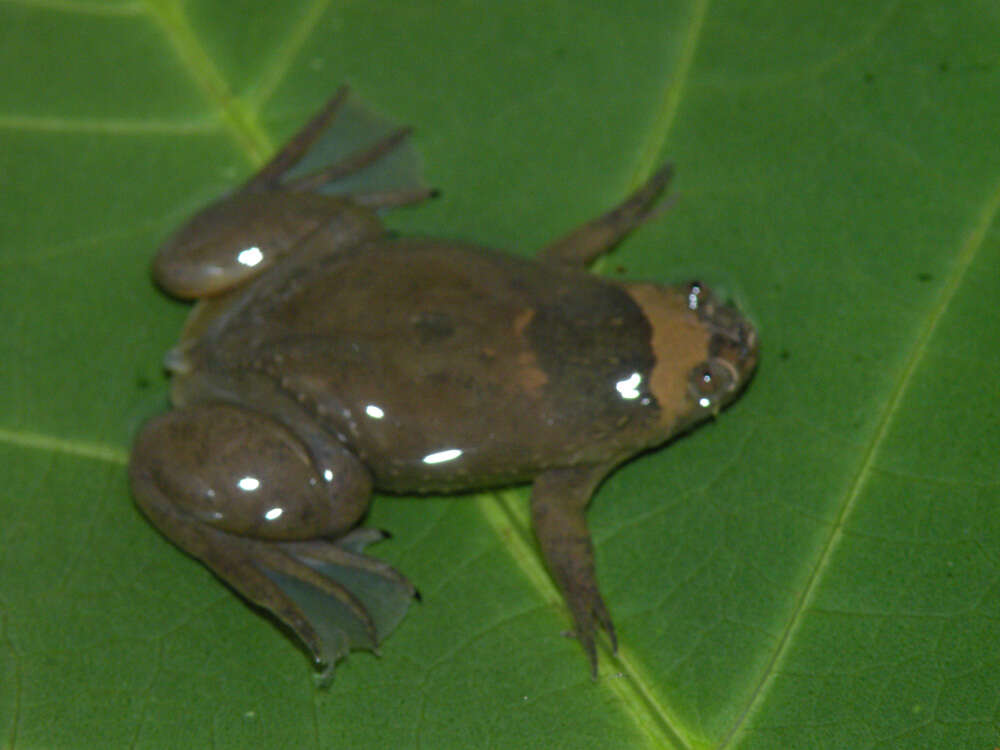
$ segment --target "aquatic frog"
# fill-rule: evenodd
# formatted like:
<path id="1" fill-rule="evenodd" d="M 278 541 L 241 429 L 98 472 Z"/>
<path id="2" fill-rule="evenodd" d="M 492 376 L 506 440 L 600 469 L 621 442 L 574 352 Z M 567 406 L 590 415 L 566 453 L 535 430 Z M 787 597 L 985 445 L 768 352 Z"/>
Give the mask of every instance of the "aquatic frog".
<path id="1" fill-rule="evenodd" d="M 205 564 L 234 590 L 286 623 L 327 671 L 352 648 L 375 649 L 403 617 L 416 591 L 403 575 L 363 551 L 384 533 L 361 526 L 373 490 L 404 494 L 458 492 L 531 481 L 531 519 L 542 554 L 567 603 L 577 636 L 596 676 L 595 634 L 602 628 L 616 648 L 615 628 L 597 584 L 585 510 L 600 481 L 630 457 L 665 442 L 715 414 L 741 391 L 755 368 L 758 350 L 755 329 L 738 310 L 696 280 L 675 285 L 611 280 L 587 273 L 587 265 L 655 213 L 672 171 L 665 166 L 616 208 L 555 240 L 529 259 L 454 241 L 393 236 L 381 224 L 377 211 L 425 199 L 431 192 L 418 182 L 387 187 L 384 175 L 365 190 L 357 180 L 407 145 L 408 128 L 389 132 L 311 173 L 293 171 L 346 105 L 344 87 L 279 153 L 236 192 L 202 210 L 159 250 L 153 266 L 159 286 L 177 297 L 198 299 L 178 347 L 167 356 L 175 409 L 146 423 L 135 443 L 129 473 L 139 508 L 167 538 Z M 355 187 L 338 195 L 335 186 L 353 180 Z"/>

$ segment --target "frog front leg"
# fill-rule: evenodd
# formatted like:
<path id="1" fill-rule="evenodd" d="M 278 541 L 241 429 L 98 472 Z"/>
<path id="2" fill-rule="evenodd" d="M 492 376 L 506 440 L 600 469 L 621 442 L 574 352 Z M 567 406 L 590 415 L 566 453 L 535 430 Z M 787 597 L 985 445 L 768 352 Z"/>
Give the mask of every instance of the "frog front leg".
<path id="1" fill-rule="evenodd" d="M 364 546 L 381 538 L 381 533 L 370 529 L 351 530 L 367 510 L 372 481 L 365 467 L 346 450 L 327 450 L 319 461 L 294 434 L 266 416 L 227 404 L 200 404 L 167 413 L 148 422 L 137 439 L 129 469 L 133 492 L 142 511 L 165 536 L 204 564 L 245 598 L 273 613 L 297 634 L 319 664 L 328 665 L 328 672 L 352 647 L 374 650 L 402 619 L 415 592 L 413 585 L 387 564 L 362 555 Z"/>
<path id="2" fill-rule="evenodd" d="M 668 163 L 655 172 L 648 180 L 621 203 L 601 216 L 578 227 L 541 249 L 538 254 L 539 259 L 547 262 L 572 266 L 586 266 L 611 249 L 635 228 L 658 215 L 668 204 L 656 205 L 673 175 L 673 167 Z"/>
<path id="3" fill-rule="evenodd" d="M 574 624 L 574 633 L 590 659 L 593 676 L 597 676 L 597 659 L 595 633 L 599 626 L 607 632 L 613 650 L 617 650 L 617 639 L 611 618 L 597 585 L 592 544 L 585 516 L 585 510 L 597 486 L 610 471 L 614 465 L 600 465 L 549 470 L 536 477 L 532 488 L 531 507 L 533 527 L 548 566 L 568 605 Z"/>

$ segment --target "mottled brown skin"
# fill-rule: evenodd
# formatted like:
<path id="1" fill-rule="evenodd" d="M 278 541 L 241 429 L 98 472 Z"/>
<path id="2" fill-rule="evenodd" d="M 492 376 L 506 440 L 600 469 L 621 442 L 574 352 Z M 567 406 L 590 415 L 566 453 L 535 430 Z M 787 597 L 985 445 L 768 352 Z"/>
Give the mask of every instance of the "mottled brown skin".
<path id="1" fill-rule="evenodd" d="M 576 631 L 596 673 L 595 630 L 603 627 L 615 647 L 613 623 L 599 592 L 584 511 L 599 482 L 621 462 L 713 415 L 739 393 L 756 365 L 756 335 L 750 323 L 697 282 L 673 286 L 613 281 L 593 276 L 584 267 L 650 216 L 671 174 L 663 168 L 620 206 L 545 247 L 536 261 L 456 242 L 388 237 L 370 206 L 397 205 L 427 195 L 420 187 L 337 199 L 311 192 L 324 181 L 363 167 L 400 143 L 404 130 L 310 179 L 281 180 L 336 113 L 341 92 L 276 158 L 238 192 L 195 217 L 158 255 L 154 271 L 161 286 L 179 296 L 202 298 L 168 364 L 174 372 L 174 411 L 151 421 L 137 439 L 130 469 L 136 501 L 159 529 L 247 598 L 273 612 L 296 632 L 319 662 L 331 665 L 351 647 L 374 648 L 402 617 L 414 589 L 398 572 L 360 553 L 379 534 L 358 528 L 373 488 L 402 493 L 470 490 L 533 480 L 532 520 L 543 554 L 568 604 Z M 263 247 L 263 261 L 250 269 L 233 260 L 234 254 L 251 245 Z"/>

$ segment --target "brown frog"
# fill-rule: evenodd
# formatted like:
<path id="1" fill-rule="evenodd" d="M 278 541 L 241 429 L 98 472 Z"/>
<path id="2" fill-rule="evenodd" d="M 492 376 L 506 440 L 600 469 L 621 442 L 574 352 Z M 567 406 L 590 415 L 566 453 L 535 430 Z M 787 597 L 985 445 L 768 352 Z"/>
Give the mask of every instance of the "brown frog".
<path id="1" fill-rule="evenodd" d="M 575 630 L 596 675 L 595 632 L 602 627 L 616 648 L 613 623 L 598 588 L 585 510 L 600 481 L 629 457 L 663 443 L 713 415 L 738 395 L 757 365 L 755 328 L 734 308 L 697 281 L 670 286 L 596 278 L 585 267 L 652 215 L 672 172 L 665 166 L 615 209 L 545 246 L 533 260 L 454 241 L 394 237 L 383 228 L 376 211 L 425 199 L 431 192 L 418 183 L 330 195 L 328 188 L 370 171 L 406 145 L 407 129 L 395 130 L 311 173 L 292 174 L 345 106 L 344 87 L 276 156 L 236 192 L 202 210 L 160 249 L 154 264 L 155 279 L 171 295 L 198 299 L 178 347 L 167 356 L 175 409 L 146 423 L 135 443 L 129 471 L 138 506 L 160 531 L 250 601 L 269 610 L 292 629 L 327 673 L 352 648 L 375 649 L 403 617 L 416 590 L 400 573 L 362 551 L 385 534 L 361 526 L 373 489 L 396 493 L 456 492 L 532 481 L 531 517 L 543 556 L 569 607 Z"/>

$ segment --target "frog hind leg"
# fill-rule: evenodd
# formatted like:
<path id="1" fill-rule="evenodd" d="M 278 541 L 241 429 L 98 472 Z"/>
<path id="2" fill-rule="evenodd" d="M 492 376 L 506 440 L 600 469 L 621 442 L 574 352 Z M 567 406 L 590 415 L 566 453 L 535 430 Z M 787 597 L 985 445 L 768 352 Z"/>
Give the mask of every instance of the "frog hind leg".
<path id="1" fill-rule="evenodd" d="M 671 164 L 666 164 L 655 172 L 647 181 L 622 202 L 606 213 L 576 228 L 542 248 L 538 254 L 539 259 L 554 264 L 573 266 L 586 266 L 611 249 L 636 227 L 656 217 L 669 206 L 669 200 L 660 204 L 660 198 L 672 178 L 673 168 Z"/>
<path id="2" fill-rule="evenodd" d="M 607 633 L 612 650 L 617 651 L 617 638 L 611 618 L 597 585 L 592 544 L 585 517 L 586 507 L 597 486 L 612 466 L 585 467 L 549 470 L 537 477 L 532 487 L 531 507 L 533 527 L 546 562 L 565 599 L 574 623 L 574 635 L 580 642 L 589 659 L 593 677 L 597 676 L 596 633 L 599 627 Z"/>
<path id="3" fill-rule="evenodd" d="M 155 527 L 169 540 L 202 563 L 244 598 L 272 613 L 298 636 L 328 679 L 336 663 L 352 649 L 375 650 L 403 618 L 416 592 L 411 582 L 387 564 L 363 554 L 366 546 L 385 537 L 383 533 L 369 528 L 335 533 L 336 528 L 353 525 L 366 507 L 368 486 L 363 483 L 353 502 L 346 496 L 340 504 L 347 510 L 342 523 L 329 513 L 330 501 L 320 483 L 303 474 L 301 488 L 317 491 L 294 505 L 295 485 L 276 474 L 247 469 L 263 455 L 271 465 L 293 470 L 287 476 L 296 477 L 295 461 L 307 466 L 314 460 L 287 430 L 277 425 L 271 432 L 262 432 L 267 418 L 233 406 L 207 404 L 173 411 L 155 418 L 144 427 L 135 444 L 129 470 L 135 502 Z M 223 499 L 233 478 L 260 477 L 259 483 L 236 508 L 228 507 Z M 335 474 L 349 476 L 352 468 L 347 464 L 332 465 Z M 243 455 L 248 465 L 226 469 Z M 292 519 L 294 526 L 281 528 L 282 521 Z M 274 495 L 268 495 L 268 486 L 276 487 Z"/>
<path id="4" fill-rule="evenodd" d="M 377 210 L 422 201 L 435 193 L 423 183 L 421 159 L 409 139 L 413 128 L 399 127 L 371 110 L 343 85 L 317 114 L 266 164 L 242 187 L 243 191 L 258 192 L 278 189 L 338 196 L 348 196 L 358 203 Z"/>
<path id="5" fill-rule="evenodd" d="M 363 649 L 375 651 L 402 619 L 416 593 L 412 583 L 386 563 L 361 554 L 359 548 L 351 546 L 350 535 L 338 541 L 269 542 L 232 535 L 181 518 L 137 493 L 140 507 L 161 533 L 186 552 L 199 560 L 224 582 L 251 603 L 269 611 L 298 637 L 321 670 L 319 677 L 323 684 L 329 681 L 335 666 L 351 650 Z"/>

